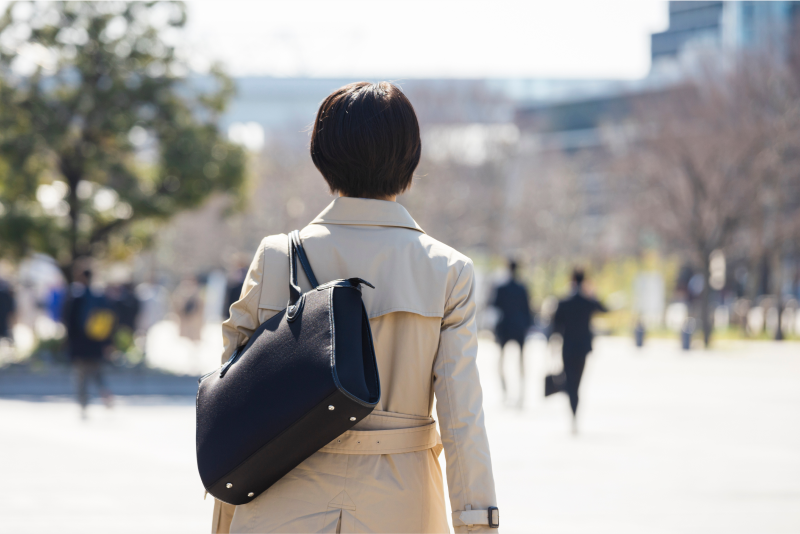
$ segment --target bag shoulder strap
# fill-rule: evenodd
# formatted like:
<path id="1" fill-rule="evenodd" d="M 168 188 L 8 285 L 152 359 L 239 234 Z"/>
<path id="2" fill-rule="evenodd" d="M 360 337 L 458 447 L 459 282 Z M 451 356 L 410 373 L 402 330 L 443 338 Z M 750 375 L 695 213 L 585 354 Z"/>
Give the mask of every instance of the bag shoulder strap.
<path id="1" fill-rule="evenodd" d="M 298 283 L 297 262 L 298 259 L 309 281 L 313 288 L 317 288 L 319 284 L 314 274 L 309 261 L 305 253 L 299 234 L 299 230 L 294 230 L 288 234 L 289 243 L 288 250 L 289 250 L 290 272 L 290 304 L 295 304 L 300 297 L 301 291 Z"/>
<path id="2" fill-rule="evenodd" d="M 307 257 L 299 234 L 299 230 L 294 230 L 290 235 L 297 253 L 297 256 L 308 279 L 313 288 L 320 286 L 314 274 L 309 261 Z"/>

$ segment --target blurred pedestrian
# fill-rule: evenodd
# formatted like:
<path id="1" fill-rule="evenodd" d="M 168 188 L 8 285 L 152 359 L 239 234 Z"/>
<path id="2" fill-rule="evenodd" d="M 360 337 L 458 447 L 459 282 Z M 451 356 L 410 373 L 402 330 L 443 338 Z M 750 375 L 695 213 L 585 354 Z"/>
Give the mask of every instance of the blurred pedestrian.
<path id="1" fill-rule="evenodd" d="M 62 315 L 68 287 L 63 282 L 59 281 L 58 283 L 53 283 L 48 289 L 45 301 L 45 307 L 49 316 L 53 321 L 60 322 L 63 320 Z"/>
<path id="2" fill-rule="evenodd" d="M 174 299 L 180 321 L 179 326 L 179 335 L 196 342 L 201 339 L 202 328 L 204 323 L 204 303 L 201 285 L 196 277 L 188 277 L 181 282 L 175 292 Z"/>
<path id="3" fill-rule="evenodd" d="M 13 331 L 14 317 L 16 310 L 16 301 L 13 288 L 9 282 L 0 278 L 0 339 L 7 339 L 13 342 Z"/>
<path id="4" fill-rule="evenodd" d="M 131 364 L 129 357 L 136 345 L 138 317 L 141 307 L 132 282 L 111 285 L 105 293 L 112 306 L 116 317 L 116 322 L 113 337 L 113 343 L 116 354 L 112 356 L 116 361 L 120 358 Z M 134 362 L 138 362 L 138 358 L 134 358 Z"/>
<path id="5" fill-rule="evenodd" d="M 132 333 L 136 332 L 141 305 L 135 291 L 133 283 L 126 283 L 120 285 L 114 286 L 109 293 L 117 318 L 117 328 L 123 328 Z"/>
<path id="6" fill-rule="evenodd" d="M 107 407 L 111 408 L 113 397 L 106 384 L 103 371 L 103 364 L 111 348 L 116 318 L 112 304 L 105 295 L 91 288 L 92 274 L 91 269 L 84 269 L 70 287 L 70 293 L 65 305 L 64 316 L 67 333 L 67 344 L 69 356 L 76 373 L 78 401 L 82 411 L 82 417 L 86 418 L 86 410 L 88 403 L 88 385 L 90 381 L 95 383 Z"/>
<path id="7" fill-rule="evenodd" d="M 585 288 L 585 272 L 577 267 L 572 274 L 572 294 L 559 302 L 553 321 L 554 330 L 560 333 L 563 339 L 562 355 L 565 377 L 565 388 L 568 395 L 573 415 L 572 424 L 573 433 L 577 433 L 577 421 L 576 417 L 579 398 L 578 393 L 587 355 L 591 352 L 593 335 L 590 326 L 592 315 L 597 312 L 607 312 L 606 307 L 587 292 Z"/>
<path id="8" fill-rule="evenodd" d="M 507 394 L 507 385 L 504 372 L 504 355 L 506 345 L 511 341 L 515 341 L 519 346 L 520 352 L 519 365 L 520 389 L 518 401 L 518 407 L 522 407 L 524 400 L 524 345 L 527 332 L 532 322 L 528 293 L 525 286 L 517 280 L 518 264 L 514 259 L 508 259 L 509 279 L 497 287 L 490 305 L 497 309 L 499 316 L 495 328 L 495 337 L 500 349 L 499 372 L 504 399 Z"/>
<path id="9" fill-rule="evenodd" d="M 635 345 L 640 348 L 643 347 L 644 342 L 646 333 L 646 329 L 644 323 L 640 317 L 638 317 L 635 325 L 634 330 Z"/>

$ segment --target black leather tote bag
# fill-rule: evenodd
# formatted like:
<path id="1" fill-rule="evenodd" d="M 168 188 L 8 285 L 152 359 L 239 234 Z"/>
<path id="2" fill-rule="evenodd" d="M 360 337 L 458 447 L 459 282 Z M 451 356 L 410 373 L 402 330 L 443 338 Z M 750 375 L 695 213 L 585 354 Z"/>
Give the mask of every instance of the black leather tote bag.
<path id="1" fill-rule="evenodd" d="M 290 298 L 287 308 L 259 326 L 246 345 L 240 347 L 220 369 L 201 377 L 196 404 L 196 448 L 199 473 L 206 490 L 219 500 L 236 505 L 249 502 L 314 453 L 370 414 L 380 399 L 380 383 L 369 322 L 361 296 L 361 284 L 372 285 L 359 278 L 336 280 L 319 286 L 304 252 L 297 230 L 289 235 Z M 297 258 L 314 288 L 302 295 L 297 280 Z"/>

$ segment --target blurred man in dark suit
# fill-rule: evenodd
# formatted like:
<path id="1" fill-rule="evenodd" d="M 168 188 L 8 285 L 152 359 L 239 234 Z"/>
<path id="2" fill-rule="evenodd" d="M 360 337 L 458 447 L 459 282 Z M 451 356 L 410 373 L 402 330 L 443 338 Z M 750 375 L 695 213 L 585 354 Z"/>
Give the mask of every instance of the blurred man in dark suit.
<path id="1" fill-rule="evenodd" d="M 566 391 L 569 396 L 571 408 L 573 413 L 573 432 L 577 432 L 576 416 L 578 404 L 578 391 L 588 353 L 592 351 L 592 332 L 590 326 L 592 315 L 597 312 L 607 312 L 606 307 L 597 300 L 586 294 L 584 287 L 585 275 L 584 270 L 576 268 L 573 272 L 572 277 L 573 292 L 570 296 L 560 301 L 556 310 L 553 321 L 554 330 L 560 333 L 563 338 L 562 357 L 566 379 L 565 386 Z"/>
<path id="2" fill-rule="evenodd" d="M 503 369 L 503 357 L 505 345 L 510 341 L 516 341 L 520 348 L 520 395 L 517 403 L 521 407 L 524 400 L 524 365 L 523 352 L 526 334 L 532 320 L 527 290 L 524 285 L 517 280 L 517 264 L 512 258 L 508 264 L 510 275 L 509 280 L 497 287 L 491 305 L 499 311 L 499 318 L 495 328 L 496 341 L 501 347 L 499 369 L 504 398 L 506 394 L 506 382 Z"/>

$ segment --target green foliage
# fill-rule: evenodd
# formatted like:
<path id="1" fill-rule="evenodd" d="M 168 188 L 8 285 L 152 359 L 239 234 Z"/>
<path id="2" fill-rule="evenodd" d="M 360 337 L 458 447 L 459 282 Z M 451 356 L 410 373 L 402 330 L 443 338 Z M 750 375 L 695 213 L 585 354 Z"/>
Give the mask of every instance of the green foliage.
<path id="1" fill-rule="evenodd" d="M 134 367 L 144 362 L 144 355 L 135 342 L 134 332 L 130 328 L 123 326 L 119 326 L 115 332 L 113 342 L 114 350 L 110 356 L 111 363 L 117 366 L 130 367 Z"/>
<path id="2" fill-rule="evenodd" d="M 180 211 L 197 207 L 214 192 L 239 193 L 245 177 L 246 156 L 240 147 L 225 140 L 216 125 L 234 91 L 233 82 L 217 69 L 213 69 L 209 91 L 196 92 L 186 78 L 189 70 L 174 43 L 186 19 L 185 6 L 179 2 L 64 2 L 30 3 L 12 2 L 0 21 L 0 256 L 19 257 L 33 250 L 54 255 L 67 272 L 77 256 L 103 253 L 115 239 L 127 239 L 133 230 L 137 244 L 149 242 L 142 229 L 156 230 L 151 221 L 164 220 Z"/>

